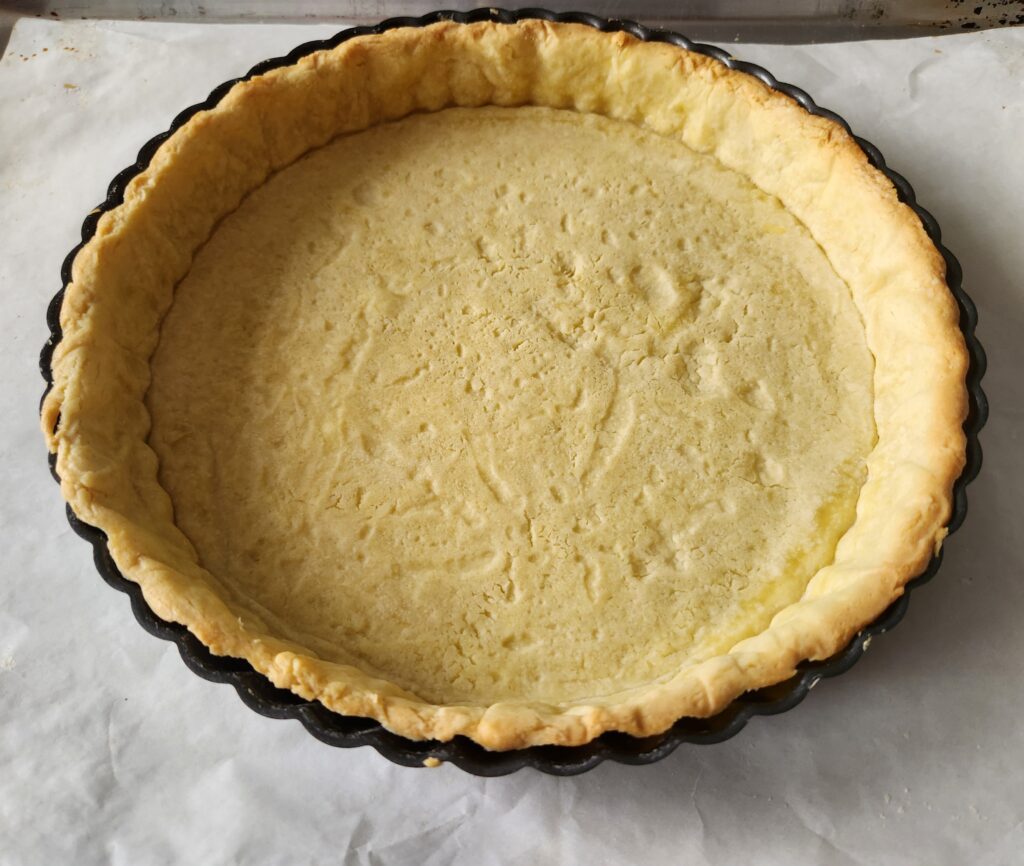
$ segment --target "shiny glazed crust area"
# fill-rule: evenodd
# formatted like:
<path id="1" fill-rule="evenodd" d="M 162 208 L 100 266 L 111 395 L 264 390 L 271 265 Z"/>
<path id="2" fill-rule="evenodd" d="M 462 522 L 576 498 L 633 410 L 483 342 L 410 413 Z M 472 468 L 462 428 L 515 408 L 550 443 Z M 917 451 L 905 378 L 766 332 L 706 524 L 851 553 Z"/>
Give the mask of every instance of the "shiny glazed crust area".
<path id="1" fill-rule="evenodd" d="M 148 168 L 129 184 L 123 205 L 102 216 L 94 238 L 77 255 L 60 315 L 64 335 L 53 357 L 54 387 L 45 400 L 42 419 L 67 501 L 81 520 L 102 529 L 119 570 L 142 586 L 146 600 L 160 617 L 184 624 L 215 653 L 244 657 L 276 684 L 346 714 L 372 717 L 406 737 L 448 739 L 461 733 L 492 749 L 585 742 L 609 729 L 647 736 L 664 730 L 680 717 L 713 715 L 743 691 L 787 679 L 801 660 L 827 658 L 888 606 L 927 562 L 945 535 L 952 484 L 963 466 L 966 356 L 939 254 L 914 216 L 845 132 L 753 79 L 698 54 L 579 26 L 530 21 L 514 25 L 445 23 L 360 38 L 235 86 L 214 110 L 198 114 L 161 146 Z M 176 288 L 216 225 L 274 173 L 333 139 L 417 112 L 486 105 L 566 109 L 628 122 L 715 160 L 775 199 L 808 231 L 852 296 L 873 361 L 874 423 L 878 438 L 868 456 L 854 520 L 836 545 L 833 559 L 814 572 L 801 596 L 776 612 L 766 627 L 716 654 L 600 698 L 514 695 L 490 704 L 433 702 L 344 660 L 320 658 L 302 643 L 273 636 L 260 612 L 240 608 L 221 578 L 202 566 L 196 548 L 175 523 L 171 499 L 159 482 L 146 402 L 152 357 Z"/>

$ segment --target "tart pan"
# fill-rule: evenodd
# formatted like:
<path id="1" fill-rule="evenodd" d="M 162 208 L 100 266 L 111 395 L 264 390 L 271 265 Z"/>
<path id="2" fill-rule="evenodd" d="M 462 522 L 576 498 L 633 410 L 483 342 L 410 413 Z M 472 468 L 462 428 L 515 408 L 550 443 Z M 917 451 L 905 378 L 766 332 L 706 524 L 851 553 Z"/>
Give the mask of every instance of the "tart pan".
<path id="1" fill-rule="evenodd" d="M 446 760 L 479 777 L 504 775 L 529 766 L 553 775 L 574 775 L 591 769 L 606 760 L 631 764 L 648 764 L 663 759 L 683 743 L 712 744 L 735 736 L 753 716 L 779 714 L 797 705 L 820 680 L 845 672 L 860 658 L 874 636 L 893 628 L 906 613 L 911 591 L 933 577 L 941 562 L 941 551 L 877 620 L 857 634 L 845 649 L 825 661 L 800 663 L 794 676 L 779 684 L 743 694 L 717 715 L 705 719 L 683 718 L 660 735 L 643 738 L 609 732 L 581 747 L 535 746 L 513 751 L 491 752 L 461 736 L 449 742 L 413 741 L 391 733 L 374 720 L 341 716 L 316 703 L 275 687 L 244 660 L 214 655 L 183 626 L 159 619 L 144 601 L 140 587 L 121 575 L 108 552 L 105 533 L 79 520 L 68 506 L 67 513 L 72 529 L 93 546 L 95 565 L 106 583 L 128 595 L 135 617 L 148 632 L 176 644 L 185 663 L 202 678 L 233 685 L 245 705 L 270 718 L 297 719 L 316 738 L 329 745 L 347 748 L 369 745 L 394 763 L 412 767 Z M 779 82 L 764 68 L 735 59 L 718 47 L 695 43 L 680 34 L 584 13 L 556 13 L 542 9 L 504 10 L 489 8 L 467 12 L 439 11 L 415 18 L 392 18 L 372 27 L 362 26 L 344 30 L 327 40 L 304 43 L 285 56 L 258 63 L 243 77 L 220 84 L 205 101 L 181 111 L 168 130 L 144 144 L 135 163 L 114 176 L 105 199 L 83 222 L 81 243 L 68 254 L 62 266 L 62 286 L 46 311 L 50 335 L 39 359 L 47 393 L 52 385 L 51 357 L 62 336 L 58 318 L 76 254 L 94 235 L 100 215 L 121 205 L 128 182 L 145 169 L 162 143 L 197 112 L 213 108 L 236 83 L 296 62 L 308 54 L 335 47 L 350 38 L 400 27 L 423 27 L 446 19 L 463 24 L 484 21 L 512 23 L 529 18 L 586 25 L 605 32 L 624 31 L 643 41 L 666 42 L 712 58 L 731 68 L 754 76 L 766 85 L 789 96 L 810 113 L 829 118 L 850 131 L 846 121 L 818 105 L 801 89 Z M 975 305 L 961 287 L 962 273 L 958 260 L 941 244 L 941 232 L 934 218 L 917 204 L 910 183 L 887 167 L 879 150 L 862 138 L 854 137 L 872 165 L 892 180 L 901 201 L 913 209 L 946 262 L 946 281 L 959 306 L 961 327 L 970 359 L 968 374 L 969 412 L 964 427 L 967 439 L 966 465 L 954 486 L 949 533 L 961 526 L 967 512 L 966 485 L 975 478 L 983 461 L 978 435 L 987 418 L 988 404 L 980 383 L 986 364 L 985 354 L 974 333 L 977 319 Z M 55 455 L 50 455 L 51 472 L 56 479 Z"/>

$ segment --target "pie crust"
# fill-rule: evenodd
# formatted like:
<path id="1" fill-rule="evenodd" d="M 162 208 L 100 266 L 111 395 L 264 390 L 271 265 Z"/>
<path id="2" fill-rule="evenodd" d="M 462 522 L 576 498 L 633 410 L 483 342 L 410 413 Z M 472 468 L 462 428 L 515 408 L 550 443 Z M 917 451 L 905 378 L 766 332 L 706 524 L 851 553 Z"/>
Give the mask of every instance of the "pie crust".
<path id="1" fill-rule="evenodd" d="M 80 520 L 102 529 L 120 572 L 136 583 L 161 618 L 185 624 L 214 653 L 245 658 L 277 685 L 415 740 L 465 735 L 490 749 L 584 743 L 608 730 L 658 734 L 682 716 L 712 716 L 745 690 L 781 682 L 803 661 L 835 653 L 901 594 L 945 536 L 953 482 L 964 466 L 967 357 L 943 262 L 915 216 L 842 128 L 702 54 L 581 26 L 532 21 L 396 29 L 347 42 L 236 85 L 215 108 L 197 114 L 168 139 L 125 191 L 124 203 L 101 218 L 94 238 L 75 256 L 42 421 L 64 494 Z M 303 440 L 249 429 L 294 383 L 265 398 L 231 366 L 248 332 L 224 333 L 227 356 L 208 350 L 217 329 L 203 336 L 204 297 L 227 303 L 246 273 L 265 274 L 280 233 L 266 227 L 317 224 L 317 180 L 393 226 L 403 208 L 383 201 L 376 186 L 356 171 L 329 185 L 329 167 L 362 152 L 391 154 L 379 176 L 407 167 L 424 190 L 427 146 L 456 148 L 448 167 L 475 166 L 511 130 L 532 148 L 528 159 L 471 179 L 462 230 L 480 223 L 476 266 L 500 288 L 521 252 L 531 265 L 513 276 L 532 289 L 540 248 L 550 286 L 519 309 L 497 310 L 490 281 L 449 280 L 455 293 L 477 284 L 486 314 L 508 313 L 500 327 L 468 325 L 472 305 L 442 293 L 440 255 L 459 253 L 472 237 L 446 234 L 444 207 L 393 235 L 431 253 L 437 301 L 413 300 L 430 328 L 401 330 L 393 262 L 373 261 L 365 237 L 329 274 L 383 275 L 363 320 L 374 319 L 390 342 L 353 378 L 361 410 L 344 403 L 345 418 L 376 418 L 381 450 L 404 448 L 427 470 L 431 465 L 372 389 L 390 373 L 425 378 L 431 388 L 446 378 L 434 373 L 426 333 L 458 320 L 481 375 L 466 378 L 467 393 L 488 390 L 487 359 L 514 351 L 499 339 L 516 333 L 531 310 L 547 311 L 535 341 L 560 377 L 548 386 L 515 385 L 494 416 L 520 418 L 486 446 L 462 423 L 473 403 L 453 403 L 434 421 L 464 444 L 439 488 L 437 474 L 393 479 L 360 431 L 330 425 L 327 398 L 291 414 L 317 427 Z M 700 300 L 721 304 L 716 288 L 657 249 L 669 236 L 658 221 L 680 198 L 661 201 L 625 244 L 583 258 L 598 240 L 570 228 L 563 244 L 550 230 L 551 213 L 515 210 L 523 242 L 488 228 L 484 192 L 528 203 L 532 193 L 568 181 L 548 175 L 564 151 L 577 153 L 578 176 L 614 188 L 617 179 L 644 179 L 630 152 L 659 156 L 648 164 L 651 188 L 708 192 L 706 223 L 745 227 L 744 244 L 778 246 L 787 284 L 751 275 L 778 325 L 783 348 L 724 347 L 734 336 L 707 332 L 716 320 Z M 474 564 L 453 524 L 421 520 L 430 581 L 415 599 L 415 616 L 372 606 L 391 590 L 334 598 L 313 578 L 317 550 L 345 551 L 331 523 L 366 509 L 339 495 L 394 492 L 394 513 L 405 503 L 402 483 L 468 508 L 489 498 L 476 539 L 514 537 Z M 676 559 L 644 534 L 665 535 L 665 521 L 630 524 L 643 494 L 643 472 L 677 465 L 702 481 L 703 502 L 733 503 L 713 479 L 723 475 L 755 491 L 740 501 L 737 524 L 711 519 L 704 546 L 666 541 Z M 704 573 L 684 553 L 753 547 L 738 574 L 698 585 L 682 606 L 712 612 L 711 630 L 698 628 L 683 648 L 649 644 L 680 624 L 661 615 L 670 607 L 651 563 L 667 574 Z M 749 466 L 701 473 L 700 437 L 666 459 L 668 419 L 684 428 L 720 385 L 715 411 L 725 418 L 771 417 L 714 440 L 745 441 Z M 563 466 L 531 427 L 524 407 L 556 405 L 561 388 L 578 377 L 582 402 L 594 397 Z M 365 474 L 337 486 L 333 512 L 311 527 L 303 498 L 313 487 L 295 474 L 296 455 L 330 443 L 344 470 Z M 444 584 L 465 572 L 505 575 L 496 585 L 519 607 L 507 634 L 468 621 L 469 602 Z M 788 403 L 742 364 L 770 368 L 803 330 L 819 390 L 804 395 L 794 374 Z M 280 317 L 273 346 L 309 360 L 334 344 L 310 339 L 310 312 Z M 594 493 L 595 525 L 566 555 L 543 558 Z M 696 377 L 698 399 L 653 410 L 659 382 Z M 583 315 L 602 278 L 636 294 L 635 305 L 617 318 L 615 299 Z M 617 348 L 613 389 L 578 353 Z M 294 249 L 296 287 L 317 284 L 304 270 L 317 255 L 316 238 Z M 694 512 L 656 500 L 650 507 L 680 529 Z M 408 593 L 412 552 L 394 556 L 397 591 Z M 245 586 L 267 551 L 270 596 Z M 264 451 L 231 461 L 231 431 Z M 338 632 L 334 618 L 344 609 L 372 620 Z M 358 313 L 337 322 L 318 313 L 314 322 L 349 333 Z M 540 178 L 534 188 L 513 183 L 525 162 Z M 586 225 L 586 194 L 562 214 Z M 757 594 L 756 616 L 737 619 L 734 607 Z M 531 476 L 528 455 L 566 478 Z M 669 333 L 689 334 L 672 353 L 657 341 Z M 381 583 L 380 562 L 351 580 Z M 403 659 L 420 659 L 423 677 L 399 669 Z M 394 365 L 425 346 L 424 364 Z M 628 234 L 632 212 L 605 226 Z M 691 256 L 681 214 L 674 237 Z M 214 484 L 189 479 L 224 468 Z M 435 557 L 446 532 L 459 543 Z M 445 661 L 445 646 L 458 646 L 461 661 Z M 241 515 L 278 529 L 247 529 Z M 306 183 L 306 198 L 288 191 L 288 183 Z M 316 610 L 327 611 L 327 630 L 317 630 Z M 630 427 L 627 449 L 612 434 Z M 240 522 L 218 529 L 221 512 Z M 442 231 L 436 244 L 415 233 Z"/>

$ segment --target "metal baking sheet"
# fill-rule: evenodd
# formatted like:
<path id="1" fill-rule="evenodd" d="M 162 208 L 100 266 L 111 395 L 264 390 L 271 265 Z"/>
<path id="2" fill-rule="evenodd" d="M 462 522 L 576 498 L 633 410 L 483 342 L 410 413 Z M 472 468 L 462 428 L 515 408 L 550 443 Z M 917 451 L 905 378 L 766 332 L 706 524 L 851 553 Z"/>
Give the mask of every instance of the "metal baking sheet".
<path id="1" fill-rule="evenodd" d="M 542 5 L 555 11 L 586 11 L 604 17 L 622 18 L 682 31 L 694 39 L 723 42 L 809 43 L 904 37 L 1024 24 L 1024 0 L 804 0 L 589 0 L 553 0 Z M 0 53 L 18 16 L 64 20 L 95 19 L 227 23 L 292 23 L 375 22 L 391 16 L 420 16 L 439 7 L 433 0 L 251 0 L 174 0 L 170 2 L 147 2 L 143 0 L 0 0 Z M 465 11 L 484 4 L 477 2 L 453 2 L 444 7 Z"/>

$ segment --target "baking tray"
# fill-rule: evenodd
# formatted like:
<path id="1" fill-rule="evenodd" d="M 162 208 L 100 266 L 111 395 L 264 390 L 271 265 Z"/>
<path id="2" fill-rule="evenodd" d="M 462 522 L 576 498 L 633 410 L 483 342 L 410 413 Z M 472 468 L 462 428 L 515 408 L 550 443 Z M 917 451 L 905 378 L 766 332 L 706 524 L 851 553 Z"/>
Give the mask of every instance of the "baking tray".
<path id="1" fill-rule="evenodd" d="M 159 619 L 144 601 L 140 587 L 121 575 L 109 553 L 104 532 L 79 520 L 68 506 L 67 513 L 72 529 L 93 546 L 95 565 L 106 583 L 128 595 L 135 618 L 150 634 L 175 643 L 188 668 L 207 680 L 231 684 L 248 707 L 270 718 L 298 720 L 315 738 L 335 747 L 370 746 L 397 765 L 424 766 L 428 758 L 451 763 L 477 776 L 500 776 L 528 766 L 553 775 L 573 775 L 587 771 L 607 760 L 629 764 L 647 764 L 662 760 L 683 744 L 713 744 L 733 737 L 755 716 L 779 714 L 799 704 L 819 681 L 846 672 L 863 654 L 874 637 L 894 627 L 906 613 L 911 592 L 934 576 L 941 562 L 941 551 L 907 587 L 905 593 L 840 652 L 827 660 L 802 663 L 790 680 L 740 696 L 719 714 L 707 719 L 683 718 L 661 735 L 643 738 L 610 732 L 581 747 L 541 746 L 494 753 L 461 736 L 449 742 L 407 740 L 386 730 L 375 720 L 341 716 L 316 703 L 275 687 L 244 660 L 212 655 L 185 627 Z M 214 107 L 236 83 L 295 62 L 310 53 L 334 47 L 354 37 L 401 27 L 422 27 L 445 19 L 464 24 L 490 20 L 505 23 L 534 19 L 583 24 L 604 32 L 625 31 L 644 41 L 666 42 L 714 59 L 732 69 L 747 73 L 795 100 L 810 113 L 829 118 L 849 130 L 848 124 L 836 114 L 819 106 L 801 89 L 778 81 L 766 69 L 736 59 L 718 47 L 694 42 L 678 33 L 584 13 L 557 13 L 542 9 L 507 10 L 488 8 L 468 12 L 438 11 L 416 18 L 391 18 L 377 25 L 349 28 L 326 40 L 304 43 L 285 56 L 258 63 L 246 75 L 216 87 L 205 101 L 187 108 L 174 119 L 169 129 L 144 144 L 135 163 L 117 174 L 109 185 L 106 199 L 84 219 L 81 242 L 67 255 L 62 267 L 62 286 L 46 310 L 50 335 L 40 355 L 40 369 L 48 392 L 52 386 L 51 358 L 62 337 L 59 313 L 77 252 L 94 236 L 101 215 L 121 204 L 127 184 L 146 167 L 162 143 L 197 112 Z M 983 459 L 978 436 L 988 416 L 988 403 L 981 385 L 987 357 L 975 335 L 977 308 L 962 287 L 962 270 L 955 256 L 941 244 L 941 232 L 934 218 L 917 204 L 911 184 L 887 166 L 877 147 L 854 135 L 870 162 L 892 180 L 901 201 L 913 209 L 946 261 L 947 282 L 960 310 L 960 324 L 970 357 L 968 374 L 969 412 L 964 427 L 967 438 L 966 464 L 954 487 L 949 533 L 957 531 L 967 513 L 966 487 L 977 475 Z M 50 455 L 51 474 L 58 480 L 55 455 Z"/>
<path id="2" fill-rule="evenodd" d="M 901 38 L 1024 24 L 1024 2 L 1018 0 L 872 0 L 866 3 L 849 0 L 627 0 L 590 0 L 589 9 L 605 17 L 632 19 L 684 31 L 693 37 L 716 42 L 748 41 L 782 43 L 832 42 L 859 39 Z M 200 23 L 335 23 L 339 26 L 375 22 L 386 16 L 417 16 L 434 10 L 435 0 L 215 0 L 0 0 L 0 55 L 14 21 L 23 16 L 56 20 L 105 19 Z M 574 0 L 546 0 L 555 12 L 575 9 Z M 465 10 L 472 6 L 455 3 Z"/>

